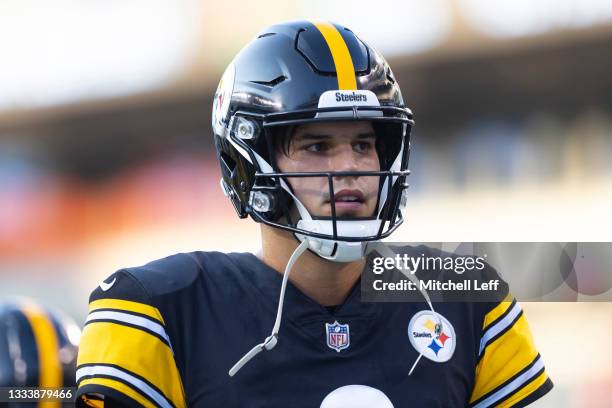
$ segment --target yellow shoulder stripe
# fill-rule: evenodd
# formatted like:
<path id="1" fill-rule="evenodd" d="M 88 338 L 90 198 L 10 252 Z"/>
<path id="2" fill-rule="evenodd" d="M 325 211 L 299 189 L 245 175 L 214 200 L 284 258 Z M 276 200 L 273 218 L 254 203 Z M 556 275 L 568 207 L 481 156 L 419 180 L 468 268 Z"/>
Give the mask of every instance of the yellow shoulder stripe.
<path id="1" fill-rule="evenodd" d="M 182 381 L 171 349 L 157 337 L 137 328 L 130 327 L 108 322 L 99 322 L 93 321 L 85 326 L 78 355 L 77 367 L 86 364 L 112 364 L 145 379 L 154 385 L 177 407 L 185 407 L 186 405 Z"/>
<path id="2" fill-rule="evenodd" d="M 320 21 L 310 21 L 322 34 L 331 52 L 337 74 L 339 90 L 356 90 L 357 88 L 354 65 L 348 48 L 343 38 L 335 26 L 328 22 Z"/>
<path id="3" fill-rule="evenodd" d="M 61 387 L 63 383 L 63 372 L 60 360 L 59 351 L 59 341 L 54 327 L 48 316 L 40 307 L 33 303 L 27 302 L 21 305 L 21 310 L 27 318 L 32 329 L 37 347 L 39 366 L 39 374 L 38 385 L 41 387 L 48 387 L 52 388 Z M 60 402 L 50 402 L 46 406 L 50 408 L 60 406 Z"/>
<path id="4" fill-rule="evenodd" d="M 513 406 L 526 397 L 532 393 L 545 383 L 548 378 L 546 372 L 542 372 L 541 374 L 511 397 L 498 406 L 501 408 L 508 408 Z"/>
<path id="5" fill-rule="evenodd" d="M 155 405 L 147 399 L 127 385 L 119 381 L 111 379 L 103 378 L 92 378 L 81 381 L 80 386 L 91 384 L 99 385 L 114 389 L 118 391 L 136 401 L 142 405 L 147 408 L 155 408 Z"/>
<path id="6" fill-rule="evenodd" d="M 162 315 L 158 309 L 150 305 L 131 301 L 116 299 L 101 299 L 93 301 L 89 305 L 89 313 L 99 309 L 116 309 L 139 313 L 150 317 L 157 320 L 165 325 Z"/>
<path id="7" fill-rule="evenodd" d="M 490 325 L 492 323 L 496 320 L 508 310 L 512 303 L 513 297 L 509 294 L 505 299 L 485 315 L 483 323 L 483 331 L 487 329 Z"/>
<path id="8" fill-rule="evenodd" d="M 529 328 L 525 316 L 521 315 L 511 328 L 498 338 L 487 346 L 481 359 L 476 368 L 476 380 L 470 402 L 477 400 L 497 387 L 516 374 L 532 362 L 538 354 Z"/>

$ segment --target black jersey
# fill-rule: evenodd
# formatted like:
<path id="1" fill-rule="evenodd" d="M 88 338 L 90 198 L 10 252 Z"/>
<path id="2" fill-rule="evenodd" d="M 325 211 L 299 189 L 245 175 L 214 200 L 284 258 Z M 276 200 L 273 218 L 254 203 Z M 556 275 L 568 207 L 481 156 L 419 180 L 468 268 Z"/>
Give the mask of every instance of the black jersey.
<path id="1" fill-rule="evenodd" d="M 268 336 L 274 323 L 282 276 L 250 253 L 196 252 L 171 256 L 140 267 L 123 269 L 110 276 L 91 294 L 88 317 L 83 332 L 77 366 L 78 395 L 80 403 L 87 402 L 86 395 L 102 395 L 130 406 L 195 407 L 208 408 L 227 407 L 269 408 L 303 407 L 314 408 L 405 407 L 524 406 L 545 394 L 552 387 L 519 304 L 513 300 L 497 303 L 441 303 L 434 305 L 442 320 L 435 323 L 427 303 L 361 303 L 359 284 L 354 288 L 344 303 L 336 308 L 324 308 L 289 283 L 286 294 L 283 319 L 276 348 L 255 357 L 232 378 L 227 371 L 249 350 Z M 408 374 L 420 353 L 424 353 L 412 373 Z"/>

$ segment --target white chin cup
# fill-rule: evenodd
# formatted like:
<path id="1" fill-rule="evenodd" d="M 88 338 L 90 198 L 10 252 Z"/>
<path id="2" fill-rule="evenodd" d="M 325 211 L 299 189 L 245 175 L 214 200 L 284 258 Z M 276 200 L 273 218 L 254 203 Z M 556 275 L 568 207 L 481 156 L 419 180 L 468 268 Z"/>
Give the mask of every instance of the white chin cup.
<path id="1" fill-rule="evenodd" d="M 366 242 L 354 242 L 338 241 L 307 236 L 296 232 L 295 236 L 302 242 L 307 239 L 309 243 L 309 249 L 321 257 L 328 260 L 339 262 L 350 262 L 363 259 L 366 245 Z M 338 236 L 353 237 L 365 237 L 377 235 L 382 220 L 376 219 L 374 220 L 348 220 L 336 222 Z M 297 228 L 316 233 L 332 235 L 333 231 L 332 221 L 328 220 L 299 220 L 297 224 Z"/>

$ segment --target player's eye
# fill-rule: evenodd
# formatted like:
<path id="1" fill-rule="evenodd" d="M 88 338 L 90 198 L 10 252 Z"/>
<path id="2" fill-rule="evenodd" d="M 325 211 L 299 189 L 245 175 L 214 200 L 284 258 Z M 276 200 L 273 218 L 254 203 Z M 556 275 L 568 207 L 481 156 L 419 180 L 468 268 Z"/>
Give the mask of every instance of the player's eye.
<path id="1" fill-rule="evenodd" d="M 372 141 L 360 141 L 353 144 L 353 149 L 357 152 L 361 153 L 365 153 L 371 150 L 374 146 L 374 145 Z"/>
<path id="2" fill-rule="evenodd" d="M 324 151 L 328 149 L 328 147 L 325 143 L 321 142 L 316 142 L 318 143 L 312 143 L 304 145 L 303 149 L 310 152 L 320 152 Z"/>

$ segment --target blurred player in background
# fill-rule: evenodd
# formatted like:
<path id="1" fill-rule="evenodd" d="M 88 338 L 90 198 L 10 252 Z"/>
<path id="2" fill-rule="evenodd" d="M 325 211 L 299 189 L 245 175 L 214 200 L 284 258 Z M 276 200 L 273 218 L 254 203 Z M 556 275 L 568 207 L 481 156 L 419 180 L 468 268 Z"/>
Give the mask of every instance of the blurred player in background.
<path id="1" fill-rule="evenodd" d="M 406 107 L 397 81 L 384 58 L 346 27 L 326 22 L 297 21 L 268 27 L 241 51 L 225 71 L 213 102 L 213 132 L 222 174 L 221 187 L 241 218 L 249 216 L 261 224 L 262 248 L 259 254 L 199 252 L 175 255 L 140 267 L 122 269 L 109 277 L 92 293 L 78 361 L 77 378 L 81 405 L 107 406 L 290 407 L 525 406 L 552 388 L 519 305 L 510 298 L 502 303 L 436 304 L 436 311 L 425 292 L 421 304 L 361 303 L 359 280 L 369 245 L 391 235 L 401 223 L 406 198 L 412 112 Z M 201 231 L 205 234 L 220 234 L 224 231 Z"/>
<path id="2" fill-rule="evenodd" d="M 44 307 L 29 299 L 0 302 L 0 387 L 11 387 L 16 389 L 23 387 L 56 388 L 75 386 L 75 372 L 78 342 L 80 331 L 75 323 L 65 315 Z M 17 402 L 0 403 L 0 406 L 15 407 L 33 407 L 42 406 L 50 408 L 63 406 L 61 402 L 55 401 L 32 403 Z M 74 403 L 63 403 L 70 406 Z"/>

